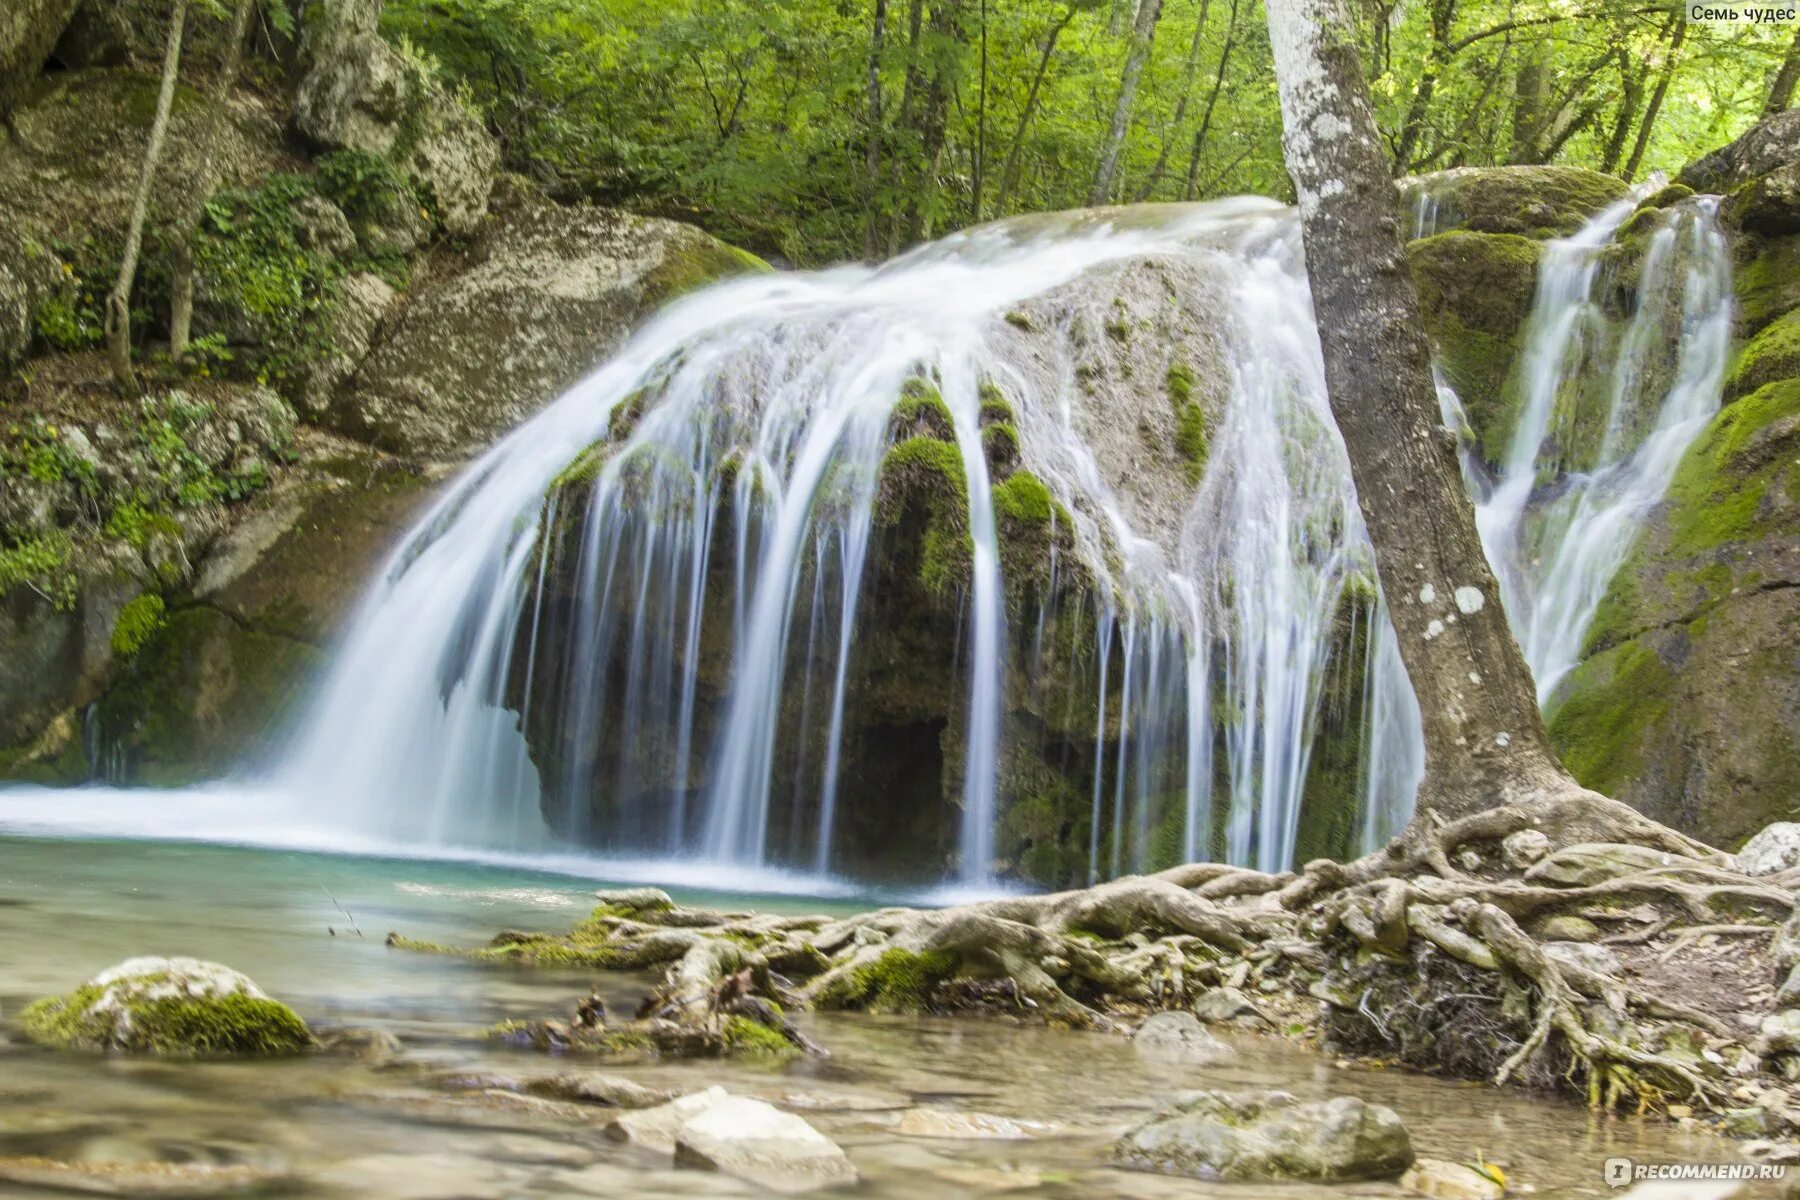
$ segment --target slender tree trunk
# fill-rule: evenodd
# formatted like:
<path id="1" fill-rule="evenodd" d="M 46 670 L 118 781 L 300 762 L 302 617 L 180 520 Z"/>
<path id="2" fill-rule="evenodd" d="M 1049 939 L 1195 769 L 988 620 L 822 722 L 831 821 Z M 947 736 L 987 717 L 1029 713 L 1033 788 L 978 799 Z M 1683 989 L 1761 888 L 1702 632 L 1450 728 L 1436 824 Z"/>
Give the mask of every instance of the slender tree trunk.
<path id="1" fill-rule="evenodd" d="M 209 97 L 209 108 L 199 147 L 199 157 L 192 186 L 183 201 L 173 240 L 171 268 L 170 358 L 179 360 L 190 342 L 194 291 L 194 245 L 205 202 L 215 188 L 214 165 L 232 88 L 239 72 L 244 39 L 255 0 L 237 0 L 230 26 L 224 61 Z"/>
<path id="2" fill-rule="evenodd" d="M 880 147 L 883 130 L 881 65 L 885 46 L 888 9 L 888 0 L 874 0 L 870 53 L 867 72 L 866 95 L 868 131 L 865 168 L 866 189 L 865 200 L 865 257 L 873 261 L 878 255 L 878 226 L 877 205 L 880 183 Z"/>
<path id="3" fill-rule="evenodd" d="M 911 0 L 908 15 L 907 65 L 904 80 L 898 126 L 903 135 L 909 134 L 914 125 L 915 101 L 922 83 L 919 54 L 925 0 Z M 904 232 L 904 214 L 897 204 L 890 220 L 887 252 L 890 257 L 899 251 Z M 900 195 L 905 183 L 905 152 L 898 147 L 892 157 L 891 177 L 896 198 Z"/>
<path id="4" fill-rule="evenodd" d="M 1608 175 L 1615 172 L 1623 155 L 1625 142 L 1630 132 L 1638 106 L 1642 99 L 1644 74 L 1640 62 L 1627 48 L 1621 47 L 1616 53 L 1621 79 L 1621 95 L 1613 127 L 1603 154 L 1600 170 Z"/>
<path id="5" fill-rule="evenodd" d="M 1237 39 L 1240 0 L 1231 0 L 1226 33 L 1213 83 L 1208 96 L 1202 118 L 1193 140 L 1182 198 L 1191 201 L 1197 198 L 1199 189 L 1199 171 L 1217 102 L 1222 91 L 1228 67 Z"/>
<path id="6" fill-rule="evenodd" d="M 1438 80 L 1454 56 L 1449 44 L 1456 11 L 1456 0 L 1432 0 L 1430 7 L 1431 39 L 1420 78 L 1403 121 L 1400 140 L 1395 153 L 1395 171 L 1401 175 L 1413 171 L 1418 145 L 1428 116 Z"/>
<path id="7" fill-rule="evenodd" d="M 1179 96 L 1169 127 L 1169 136 L 1164 137 L 1157 158 L 1135 198 L 1137 202 L 1145 201 L 1160 181 L 1166 169 L 1172 144 L 1172 135 L 1179 130 L 1184 121 L 1204 45 L 1204 34 L 1209 16 L 1210 0 L 1200 0 L 1195 29 L 1184 67 Z"/>
<path id="8" fill-rule="evenodd" d="M 1110 197 L 1140 78 L 1152 48 L 1156 25 L 1162 9 L 1162 0 L 1142 0 L 1133 29 L 1131 44 L 1122 74 L 1111 126 L 1104 144 L 1088 199 L 1089 206 L 1104 204 Z"/>
<path id="9" fill-rule="evenodd" d="M 1347 448 L 1362 511 L 1374 547 L 1378 574 L 1423 719 L 1427 773 L 1417 802 L 1420 817 L 1464 815 L 1512 801 L 1556 795 L 1575 788 L 1549 747 L 1526 662 L 1510 630 L 1459 473 L 1452 440 L 1441 425 L 1427 342 L 1401 241 L 1402 215 L 1371 109 L 1353 24 L 1345 0 L 1266 0 L 1283 119 L 1285 160 L 1296 191 L 1332 410 Z"/>
<path id="10" fill-rule="evenodd" d="M 973 223 L 981 223 L 982 215 L 987 139 L 988 67 L 988 0 L 980 0 L 980 53 L 977 134 L 972 166 L 972 206 Z"/>
<path id="11" fill-rule="evenodd" d="M 1673 32 L 1658 79 L 1638 129 L 1631 154 L 1621 175 L 1628 183 L 1634 179 L 1641 165 L 1654 126 L 1667 93 L 1676 68 L 1688 25 L 1682 14 L 1676 13 L 1670 18 Z"/>
<path id="12" fill-rule="evenodd" d="M 131 360 L 130 297 L 140 256 L 152 189 L 164 144 L 178 76 L 187 0 L 175 0 L 171 15 L 157 103 L 139 179 L 118 276 L 105 304 L 104 325 L 110 367 L 116 383 L 123 390 L 135 390 L 136 383 Z"/>
<path id="13" fill-rule="evenodd" d="M 1529 56 L 1520 66 L 1515 77 L 1511 146 L 1507 159 L 1508 164 L 1534 164 L 1540 161 L 1539 135 L 1544 119 L 1545 94 L 1548 86 L 1548 68 L 1545 49 L 1539 47 L 1529 52 Z"/>
<path id="14" fill-rule="evenodd" d="M 1038 107 L 1042 86 L 1058 40 L 1075 15 L 1077 9 L 1071 4 L 1059 20 L 1052 25 L 1045 38 L 1039 60 L 1004 163 L 996 210 L 999 215 L 1005 215 L 1016 184 L 1020 157 L 1026 133 Z"/>
<path id="15" fill-rule="evenodd" d="M 1786 55 L 1772 82 L 1767 102 L 1763 112 L 1764 117 L 1776 115 L 1791 107 L 1797 83 L 1800 83 L 1800 30 L 1797 30 Z"/>
<path id="16" fill-rule="evenodd" d="M 935 53 L 924 100 L 921 128 L 921 157 L 919 182 L 907 224 L 908 242 L 928 240 L 931 235 L 939 185 L 939 176 L 949 128 L 949 112 L 954 72 L 953 53 L 948 47 L 961 45 L 965 36 L 960 19 L 962 0 L 937 0 L 932 7 L 931 20 Z"/>

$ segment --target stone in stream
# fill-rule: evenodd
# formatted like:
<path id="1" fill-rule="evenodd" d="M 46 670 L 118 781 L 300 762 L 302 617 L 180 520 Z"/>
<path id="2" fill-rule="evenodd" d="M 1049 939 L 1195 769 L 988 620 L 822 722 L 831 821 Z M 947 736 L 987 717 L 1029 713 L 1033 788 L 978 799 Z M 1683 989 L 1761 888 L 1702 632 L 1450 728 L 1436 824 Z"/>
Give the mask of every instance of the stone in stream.
<path id="1" fill-rule="evenodd" d="M 1144 1021 L 1133 1035 L 1133 1044 L 1141 1054 L 1160 1059 L 1196 1064 L 1221 1064 L 1233 1061 L 1237 1054 L 1232 1048 L 1209 1033 L 1193 1013 L 1182 1011 L 1168 1011 L 1154 1014 Z"/>
<path id="2" fill-rule="evenodd" d="M 1506 1193 L 1506 1186 L 1485 1172 L 1472 1166 L 1438 1159 L 1418 1158 L 1401 1178 L 1400 1183 L 1404 1189 L 1438 1200 L 1500 1200 Z"/>
<path id="3" fill-rule="evenodd" d="M 679 1165 L 713 1168 L 779 1193 L 794 1194 L 857 1182 L 857 1172 L 842 1149 L 800 1117 L 754 1099 L 728 1095 L 708 1105 L 681 1125 L 675 1141 L 674 1160 Z"/>
<path id="4" fill-rule="evenodd" d="M 896 1132 L 904 1136 L 940 1139 L 967 1140 L 1021 1140 L 1051 1131 L 1052 1127 L 1043 1123 L 1017 1120 L 986 1113 L 968 1112 L 922 1106 L 903 1112 L 895 1125 Z"/>
<path id="5" fill-rule="evenodd" d="M 648 1087 L 617 1075 L 565 1073 L 560 1075 L 528 1079 L 523 1084 L 523 1089 L 531 1094 L 580 1103 L 631 1109 L 645 1109 L 668 1103 L 672 1097 L 671 1093 Z"/>
<path id="6" fill-rule="evenodd" d="M 1115 1160 L 1134 1169 L 1235 1182 L 1293 1180 L 1328 1182 L 1398 1177 L 1413 1161 L 1410 1137 L 1393 1110 L 1349 1097 L 1305 1103 L 1287 1093 L 1271 1091 L 1234 1093 L 1214 1092 L 1186 1093 L 1169 1109 L 1131 1129 L 1115 1144 Z"/>
<path id="7" fill-rule="evenodd" d="M 37 1001 L 20 1013 L 20 1026 L 31 1041 L 53 1048 L 177 1056 L 283 1055 L 311 1049 L 315 1043 L 306 1025 L 288 1006 L 268 997 L 248 977 L 219 964 L 189 958 L 138 957 L 109 968 L 69 994 Z"/>
<path id="8" fill-rule="evenodd" d="M 1219 1023 L 1244 1019 L 1259 1020 L 1268 1024 L 1274 1023 L 1237 987 L 1221 986 L 1208 990 L 1193 1003 L 1191 1011 L 1203 1023 Z"/>
<path id="9" fill-rule="evenodd" d="M 716 1104 L 723 1102 L 730 1094 L 717 1085 L 678 1097 L 668 1103 L 623 1114 L 608 1127 L 609 1135 L 630 1144 L 661 1153 L 672 1153 L 680 1130 L 686 1121 Z"/>

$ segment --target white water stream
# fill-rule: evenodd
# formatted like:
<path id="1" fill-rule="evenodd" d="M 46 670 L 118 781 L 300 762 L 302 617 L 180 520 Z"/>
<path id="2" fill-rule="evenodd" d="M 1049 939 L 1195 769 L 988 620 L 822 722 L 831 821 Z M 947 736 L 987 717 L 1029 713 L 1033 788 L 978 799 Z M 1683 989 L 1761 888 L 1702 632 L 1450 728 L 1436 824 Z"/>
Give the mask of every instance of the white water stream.
<path id="1" fill-rule="evenodd" d="M 291 746 L 271 772 L 228 793 L 153 802 L 115 792 L 0 794 L 0 825 L 392 848 L 412 853 L 544 856 L 571 848 L 700 864 L 701 871 L 782 868 L 828 876 L 853 805 L 951 803 L 941 797 L 868 795 L 843 779 L 850 684 L 891 412 L 909 378 L 933 378 L 952 418 L 967 491 L 972 565 L 961 604 L 953 876 L 965 890 L 994 888 L 1008 707 L 1008 655 L 1033 645 L 1023 669 L 1036 689 L 1045 617 L 1008 613 L 983 429 L 982 383 L 1001 381 L 1026 459 L 1074 521 L 1076 553 L 1099 583 L 1087 686 L 1095 703 L 1085 840 L 1091 877 L 1214 855 L 1272 870 L 1293 863 L 1332 654 L 1361 646 L 1361 838 L 1373 844 L 1405 820 L 1422 765 L 1418 716 L 1386 618 L 1374 603 L 1372 563 L 1341 442 L 1331 421 L 1293 214 L 1267 201 L 1246 200 L 1012 221 L 958 235 L 883 266 L 739 279 L 677 302 L 634 337 L 620 354 L 474 462 L 413 529 L 374 582 Z M 1681 206 L 1653 236 L 1628 321 L 1604 318 L 1602 251 L 1629 203 L 1547 250 L 1526 352 L 1521 415 L 1497 474 L 1465 455 L 1484 539 L 1544 697 L 1574 663 L 1596 604 L 1687 445 L 1717 406 L 1730 324 L 1725 244 L 1705 201 Z M 1080 363 L 1055 338 L 1021 339 L 1006 321 L 1016 306 L 1058 295 L 1101 304 L 1108 271 L 1143 262 L 1183 265 L 1208 287 L 1173 296 L 1220 327 L 1227 398 L 1211 422 L 1207 466 L 1177 531 L 1145 528 L 1096 444 L 1107 398 L 1082 395 Z M 574 547 L 568 642 L 554 654 L 530 651 L 550 613 L 551 547 Z M 561 779 L 541 781 L 520 731 L 544 696 L 554 697 Z M 1579 455 L 1554 436 L 1577 420 L 1569 398 L 1597 378 L 1606 407 L 1597 442 Z M 581 512 L 576 488 L 545 504 L 554 480 L 616 425 L 626 431 L 596 468 Z M 702 646 L 729 643 L 729 695 L 714 719 L 704 719 Z M 709 576 L 730 576 L 729 630 L 703 604 Z M 544 815 L 547 792 L 574 798 L 551 828 Z M 817 752 L 789 758 L 783 731 Z M 1008 625 L 1036 620 L 1035 641 Z"/>

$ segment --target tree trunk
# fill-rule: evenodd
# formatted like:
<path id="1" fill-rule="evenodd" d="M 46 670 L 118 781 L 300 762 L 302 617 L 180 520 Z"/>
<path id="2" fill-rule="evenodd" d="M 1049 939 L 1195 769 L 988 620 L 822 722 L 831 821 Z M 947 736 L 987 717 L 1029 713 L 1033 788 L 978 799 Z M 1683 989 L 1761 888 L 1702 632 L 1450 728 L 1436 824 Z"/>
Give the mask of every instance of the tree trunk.
<path id="1" fill-rule="evenodd" d="M 1439 78 L 1455 53 L 1448 47 L 1456 10 L 1456 0 L 1431 0 L 1430 9 L 1431 38 L 1421 75 L 1403 122 L 1400 140 L 1395 153 L 1395 171 L 1401 175 L 1414 171 L 1414 160 Z"/>
<path id="2" fill-rule="evenodd" d="M 134 202 L 118 277 L 106 300 L 104 322 L 109 361 L 116 384 L 123 390 L 135 390 L 136 382 L 131 363 L 129 300 L 141 251 L 151 192 L 162 152 L 178 76 L 187 0 L 175 0 L 171 15 L 157 103 Z"/>
<path id="3" fill-rule="evenodd" d="M 1601 161 L 1600 170 L 1610 175 L 1616 171 L 1624 152 L 1624 146 L 1642 98 L 1644 73 L 1640 62 L 1625 47 L 1616 51 L 1621 79 L 1621 95 L 1614 125 Z"/>
<path id="4" fill-rule="evenodd" d="M 1797 30 L 1786 55 L 1772 82 L 1768 99 L 1763 114 L 1765 118 L 1785 111 L 1791 106 L 1796 86 L 1800 81 L 1800 30 Z"/>
<path id="5" fill-rule="evenodd" d="M 191 189 L 185 197 L 173 240 L 169 342 L 171 359 L 180 360 L 190 342 L 194 287 L 194 244 L 206 200 L 215 188 L 214 165 L 231 92 L 239 71 L 244 38 L 256 0 L 237 0 L 230 27 L 224 61 L 209 97 L 209 109 L 199 148 L 199 159 Z"/>
<path id="6" fill-rule="evenodd" d="M 1515 77 L 1511 145 L 1507 160 L 1510 165 L 1534 164 L 1540 161 L 1538 138 L 1544 119 L 1545 94 L 1547 90 L 1548 67 L 1544 50 L 1540 47 L 1530 52 L 1530 56 L 1520 66 Z"/>
<path id="7" fill-rule="evenodd" d="M 1104 144 L 1088 199 L 1089 206 L 1105 204 L 1110 196 L 1139 81 L 1152 48 L 1156 25 L 1161 13 L 1162 0 L 1142 0 L 1134 27 L 1131 44 L 1122 74 L 1111 126 Z"/>
<path id="8" fill-rule="evenodd" d="M 865 204 L 865 256 L 873 261 L 878 255 L 878 230 L 877 203 L 880 179 L 880 144 L 883 131 L 881 61 L 884 53 L 887 24 L 888 0 L 874 0 L 870 54 L 867 73 L 866 96 L 868 129 L 865 170 L 866 187 Z"/>
<path id="9" fill-rule="evenodd" d="M 914 243 L 930 239 L 939 185 L 939 175 L 948 132 L 948 121 L 954 70 L 952 46 L 961 46 L 965 34 L 960 20 L 962 0 L 939 0 L 932 6 L 931 27 L 934 34 L 934 60 L 925 94 L 921 127 L 921 152 L 920 177 L 907 224 L 908 241 Z"/>
<path id="10" fill-rule="evenodd" d="M 1343 0 L 1266 0 L 1283 119 L 1285 160 L 1296 190 L 1333 415 L 1342 433 L 1405 667 L 1420 703 L 1426 745 L 1426 776 L 1419 793 L 1418 817 L 1455 817 L 1506 803 L 1576 790 L 1549 747 L 1526 662 L 1510 630 L 1459 473 L 1452 439 L 1441 425 L 1427 342 L 1402 246 L 1400 205 L 1374 121 L 1351 18 Z"/>
<path id="11" fill-rule="evenodd" d="M 1673 33 L 1661 71 L 1639 127 L 1631 154 L 1621 175 L 1628 183 L 1634 179 L 1641 165 L 1652 131 L 1669 88 L 1684 40 L 1688 23 L 1678 12 L 1671 17 Z"/>
<path id="12" fill-rule="evenodd" d="M 1173 135 L 1183 124 L 1204 44 L 1204 34 L 1209 16 L 1210 0 L 1200 0 L 1194 32 L 1184 67 L 1179 96 L 1169 127 L 1169 134 Z M 1172 143 L 1171 136 L 1164 136 L 1157 159 L 1135 196 L 1137 203 L 1145 201 L 1161 180 L 1166 169 Z"/>
<path id="13" fill-rule="evenodd" d="M 1025 135 L 1038 107 L 1043 83 L 1058 40 L 1075 15 L 1077 9 L 1072 3 L 1057 22 L 1052 25 L 1045 38 L 1039 60 L 1004 163 L 996 210 L 999 215 L 1004 216 L 1016 184 L 1020 156 Z"/>
<path id="14" fill-rule="evenodd" d="M 1227 70 L 1237 38 L 1240 0 L 1231 0 L 1226 33 L 1214 79 L 1200 123 L 1193 140 L 1183 194 L 1183 199 L 1191 201 L 1197 199 L 1199 187 L 1199 169 L 1204 149 L 1209 135 L 1213 114 L 1225 80 Z"/>
<path id="15" fill-rule="evenodd" d="M 988 0 L 980 0 L 980 55 L 977 134 L 972 166 L 972 199 L 971 203 L 973 223 L 981 223 L 982 214 L 987 142 L 987 114 L 989 71 L 988 50 Z"/>
<path id="16" fill-rule="evenodd" d="M 908 13 L 908 37 L 905 74 L 897 129 L 904 135 L 913 128 L 915 100 L 922 83 L 919 61 L 919 54 L 925 0 L 911 0 Z M 904 214 L 897 202 L 889 224 L 887 253 L 890 257 L 899 251 L 904 231 Z M 898 146 L 892 156 L 891 175 L 896 198 L 900 195 L 905 181 L 905 153 Z"/>

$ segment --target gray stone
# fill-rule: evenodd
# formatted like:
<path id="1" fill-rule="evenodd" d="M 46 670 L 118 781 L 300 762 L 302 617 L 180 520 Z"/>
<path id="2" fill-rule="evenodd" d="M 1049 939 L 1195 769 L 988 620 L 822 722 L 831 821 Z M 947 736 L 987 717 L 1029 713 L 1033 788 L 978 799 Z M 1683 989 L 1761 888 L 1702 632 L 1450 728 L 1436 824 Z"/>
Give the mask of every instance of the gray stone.
<path id="1" fill-rule="evenodd" d="M 1539 830 L 1526 829 L 1517 831 L 1505 838 L 1501 844 L 1501 856 L 1506 865 L 1513 870 L 1525 870 L 1549 854 L 1551 847 L 1548 837 Z"/>
<path id="2" fill-rule="evenodd" d="M 310 416 L 328 412 L 337 388 L 349 380 L 369 352 L 381 320 L 396 298 L 395 289 L 379 276 L 367 272 L 350 275 L 340 282 L 337 302 L 330 313 L 330 353 L 310 367 L 301 389 L 301 404 Z"/>
<path id="3" fill-rule="evenodd" d="M 1581 916 L 1570 914 L 1555 914 L 1545 918 L 1533 925 L 1533 932 L 1539 939 L 1561 942 L 1593 942 L 1602 935 L 1598 924 Z"/>
<path id="4" fill-rule="evenodd" d="M 586 206 L 514 210 L 496 221 L 473 249 L 474 264 L 460 275 L 415 289 L 394 327 L 362 365 L 352 387 L 341 389 L 324 421 L 343 432 L 420 459 L 458 458 L 473 452 L 550 401 L 613 353 L 643 317 L 682 289 L 755 267 L 756 261 L 690 226 Z"/>
<path id="5" fill-rule="evenodd" d="M 8 0 L 0 9 L 0 117 L 7 115 L 20 95 L 41 70 L 75 10 L 77 0 Z"/>
<path id="6" fill-rule="evenodd" d="M 1622 971 L 1623 965 L 1617 954 L 1605 946 L 1575 941 L 1548 941 L 1543 944 L 1542 950 L 1551 960 L 1585 969 L 1605 976 L 1616 976 Z"/>
<path id="7" fill-rule="evenodd" d="M 666 891 L 651 886 L 627 889 L 603 889 L 595 893 L 595 899 L 602 905 L 632 910 L 665 909 L 674 907 L 674 902 Z"/>
<path id="8" fill-rule="evenodd" d="M 778 1193 L 797 1194 L 828 1187 L 846 1186 L 857 1182 L 857 1172 L 842 1149 L 800 1117 L 747 1097 L 730 1096 L 706 1107 L 682 1123 L 676 1136 L 674 1158 L 677 1165 L 704 1167 L 726 1173 Z"/>
<path id="9" fill-rule="evenodd" d="M 935 1139 L 960 1140 L 1023 1140 L 1049 1131 L 1050 1127 L 1039 1122 L 1021 1121 L 986 1113 L 958 1111 L 927 1106 L 911 1109 L 901 1114 L 895 1125 L 895 1131 L 904 1136 Z"/>
<path id="10" fill-rule="evenodd" d="M 645 1109 L 668 1103 L 672 1099 L 669 1092 L 644 1086 L 626 1078 L 612 1075 L 567 1073 L 559 1075 L 528 1080 L 523 1087 L 531 1093 L 574 1102 L 631 1109 Z"/>
<path id="11" fill-rule="evenodd" d="M 1439 1159 L 1419 1158 L 1400 1179 L 1401 1188 L 1437 1200 L 1501 1200 L 1507 1189 L 1493 1178 L 1471 1166 Z"/>
<path id="12" fill-rule="evenodd" d="M 1153 1014 L 1133 1034 L 1133 1043 L 1140 1053 L 1151 1057 L 1196 1064 L 1220 1064 L 1233 1061 L 1236 1057 L 1236 1051 L 1209 1033 L 1194 1013 L 1183 1011 L 1170 1011 Z"/>
<path id="13" fill-rule="evenodd" d="M 1267 1016 L 1239 989 L 1228 986 L 1219 986 L 1204 993 L 1193 1003 L 1191 1011 L 1201 1022 L 1212 1023 L 1245 1020 L 1256 1020 L 1272 1024 Z"/>
<path id="14" fill-rule="evenodd" d="M 1800 823 L 1788 822 L 1777 822 L 1766 826 L 1751 838 L 1737 854 L 1737 867 L 1743 874 L 1753 876 L 1771 875 L 1800 866 Z"/>
<path id="15" fill-rule="evenodd" d="M 1678 177 L 1679 182 L 1699 192 L 1726 193 L 1747 182 L 1800 160 L 1800 110 L 1790 110 L 1761 121 L 1730 144 L 1704 156 L 1685 168 Z"/>
<path id="16" fill-rule="evenodd" d="M 1181 1097 L 1172 1108 L 1128 1131 L 1115 1145 L 1115 1159 L 1135 1169 L 1229 1181 L 1302 1180 L 1324 1182 L 1398 1177 L 1413 1161 L 1410 1137 L 1392 1109 L 1344 1096 L 1321 1102 L 1304 1102 L 1282 1092 L 1199 1092 Z"/>
<path id="17" fill-rule="evenodd" d="M 607 1128 L 610 1137 L 647 1149 L 664 1153 L 673 1153 L 677 1135 L 686 1121 L 713 1106 L 725 1102 L 730 1096 L 722 1087 L 714 1086 L 678 1097 L 668 1103 L 623 1114 Z"/>

